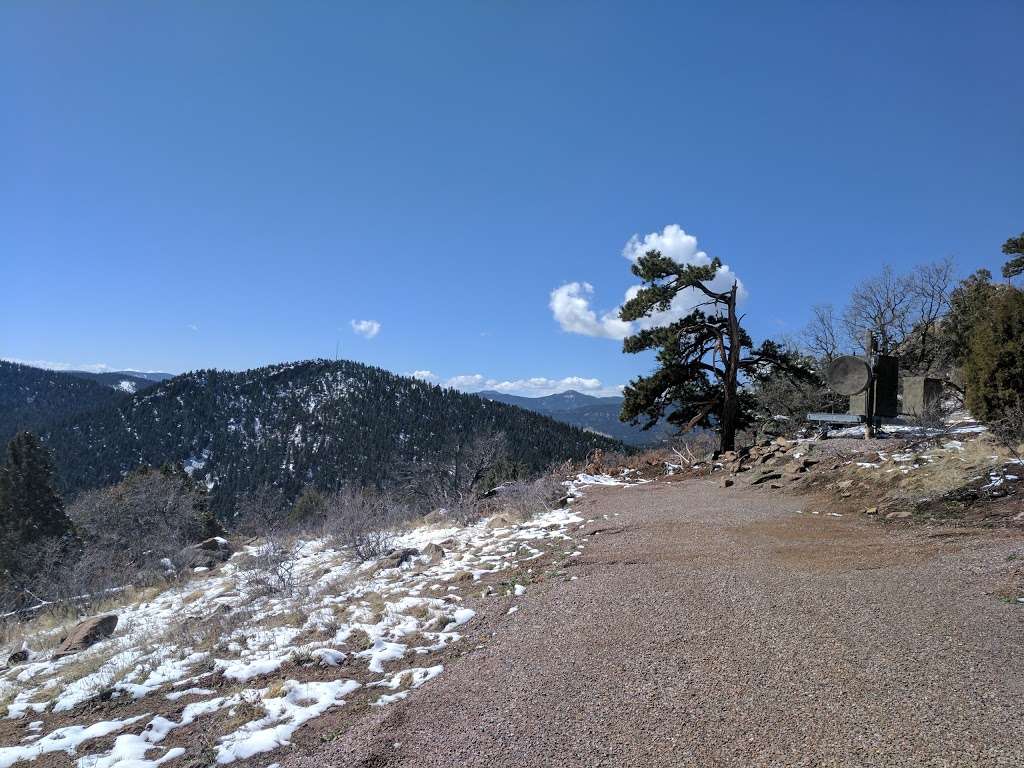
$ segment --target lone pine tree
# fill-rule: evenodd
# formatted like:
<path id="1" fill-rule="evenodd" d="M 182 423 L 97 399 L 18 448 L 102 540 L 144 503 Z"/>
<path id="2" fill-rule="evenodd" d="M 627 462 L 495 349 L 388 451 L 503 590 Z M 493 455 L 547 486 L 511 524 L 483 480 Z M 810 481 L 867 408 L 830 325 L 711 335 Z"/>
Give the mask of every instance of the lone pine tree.
<path id="1" fill-rule="evenodd" d="M 737 430 L 750 425 L 755 404 L 752 394 L 741 386 L 742 381 L 764 380 L 779 371 L 799 381 L 815 381 L 817 376 L 770 340 L 755 349 L 737 314 L 737 283 L 724 292 L 710 287 L 722 265 L 719 258 L 704 266 L 680 263 L 652 249 L 634 263 L 632 271 L 644 284 L 621 308 L 620 319 L 630 322 L 668 311 L 682 291 L 691 291 L 699 301 L 687 315 L 669 324 L 645 328 L 624 340 L 624 352 L 633 354 L 656 349 L 658 366 L 652 375 L 635 378 L 625 389 L 621 420 L 639 423 L 645 417 L 644 429 L 664 418 L 684 432 L 703 425 L 719 429 L 721 450 L 734 450 Z"/>
<path id="2" fill-rule="evenodd" d="M 1011 237 L 1006 240 L 1002 247 L 1003 254 L 1011 257 L 1002 268 L 1002 274 L 1008 281 L 1024 272 L 1024 233 L 1015 237 Z"/>

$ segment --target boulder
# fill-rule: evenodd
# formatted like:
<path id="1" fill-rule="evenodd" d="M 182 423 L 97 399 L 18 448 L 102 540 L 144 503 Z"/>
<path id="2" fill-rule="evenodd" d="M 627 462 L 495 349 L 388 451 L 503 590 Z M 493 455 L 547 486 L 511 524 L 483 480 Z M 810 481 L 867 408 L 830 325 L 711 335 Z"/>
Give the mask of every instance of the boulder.
<path id="1" fill-rule="evenodd" d="M 835 487 L 841 490 L 848 490 L 853 484 L 854 480 L 843 480 L 836 483 Z"/>
<path id="2" fill-rule="evenodd" d="M 444 557 L 445 551 L 442 547 L 435 543 L 430 543 L 423 549 L 421 554 L 427 557 L 431 564 L 435 564 L 441 561 Z"/>
<path id="3" fill-rule="evenodd" d="M 228 560 L 234 554 L 234 549 L 228 541 L 221 537 L 212 537 L 203 541 L 184 548 L 179 555 L 185 566 L 195 568 L 200 567 L 210 569 Z"/>
<path id="4" fill-rule="evenodd" d="M 75 626 L 54 653 L 53 658 L 58 659 L 86 649 L 112 634 L 118 624 L 118 618 L 114 613 L 85 619 Z"/>
<path id="5" fill-rule="evenodd" d="M 498 514 L 489 519 L 486 525 L 487 529 L 506 528 L 516 526 L 516 522 L 509 516 L 502 514 Z"/>
<path id="6" fill-rule="evenodd" d="M 11 654 L 7 660 L 7 666 L 13 666 L 28 661 L 31 654 L 27 648 L 23 647 L 23 648 Z"/>

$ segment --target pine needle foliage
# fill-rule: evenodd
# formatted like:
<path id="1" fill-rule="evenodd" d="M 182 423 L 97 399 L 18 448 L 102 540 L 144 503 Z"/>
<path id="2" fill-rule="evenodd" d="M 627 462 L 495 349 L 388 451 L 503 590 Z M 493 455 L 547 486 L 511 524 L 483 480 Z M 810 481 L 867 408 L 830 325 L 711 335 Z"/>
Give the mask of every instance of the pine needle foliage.
<path id="1" fill-rule="evenodd" d="M 634 263 L 631 271 L 644 282 L 642 287 L 620 310 L 620 319 L 629 322 L 652 318 L 670 309 L 675 299 L 685 292 L 695 296 L 695 305 L 689 313 L 669 324 L 643 328 L 624 340 L 624 353 L 634 354 L 656 350 L 658 367 L 652 374 L 635 378 L 625 389 L 621 419 L 650 428 L 663 418 L 685 432 L 701 425 L 719 430 L 721 450 L 734 450 L 736 432 L 751 424 L 756 401 L 742 384 L 765 379 L 780 371 L 795 381 L 814 382 L 817 376 L 793 355 L 769 340 L 755 348 L 737 313 L 737 284 L 724 291 L 711 287 L 722 265 L 717 257 L 708 265 L 683 264 L 652 249 Z"/>

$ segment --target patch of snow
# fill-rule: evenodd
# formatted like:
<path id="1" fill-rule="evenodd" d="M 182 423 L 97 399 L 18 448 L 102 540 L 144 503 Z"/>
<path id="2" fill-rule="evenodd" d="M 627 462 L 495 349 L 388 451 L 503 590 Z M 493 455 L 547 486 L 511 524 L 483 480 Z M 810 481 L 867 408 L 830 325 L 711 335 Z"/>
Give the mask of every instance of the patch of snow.
<path id="1" fill-rule="evenodd" d="M 225 678 L 241 682 L 245 682 L 256 677 L 267 675 L 277 671 L 285 662 L 286 658 L 263 658 L 248 663 L 242 662 L 234 662 L 229 660 L 215 659 L 215 667 L 220 669 Z"/>
<path id="2" fill-rule="evenodd" d="M 146 715 L 140 715 L 123 720 L 101 721 L 88 726 L 74 725 L 57 729 L 46 735 L 29 745 L 13 747 L 0 747 L 0 768 L 7 768 L 17 761 L 26 760 L 33 760 L 44 754 L 60 751 L 73 755 L 79 745 L 88 740 L 103 737 L 116 732 L 146 717 Z"/>
<path id="3" fill-rule="evenodd" d="M 267 713 L 265 717 L 247 723 L 236 731 L 221 738 L 216 758 L 218 764 L 227 764 L 287 745 L 294 731 L 305 722 L 318 716 L 330 708 L 344 704 L 343 697 L 360 687 L 358 682 L 347 680 L 301 683 L 290 679 L 284 686 L 285 696 L 262 699 L 262 704 Z"/>

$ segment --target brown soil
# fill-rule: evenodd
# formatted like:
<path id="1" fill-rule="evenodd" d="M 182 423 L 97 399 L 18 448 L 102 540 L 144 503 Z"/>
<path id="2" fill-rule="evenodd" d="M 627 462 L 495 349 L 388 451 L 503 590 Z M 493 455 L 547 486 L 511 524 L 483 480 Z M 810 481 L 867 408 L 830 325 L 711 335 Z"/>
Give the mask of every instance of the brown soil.
<path id="1" fill-rule="evenodd" d="M 920 766 L 1014 766 L 1024 764 L 1024 659 L 1019 650 L 1024 627 L 1024 606 L 999 595 L 1024 551 L 1024 535 L 1008 529 L 939 536 L 945 529 L 877 525 L 861 517 L 796 514 L 806 499 L 744 488 L 719 489 L 713 481 L 688 481 L 590 490 L 578 509 L 605 532 L 580 538 L 585 554 L 554 563 L 546 579 L 530 587 L 518 613 L 508 617 L 497 603 L 482 609 L 470 642 L 484 646 L 446 664 L 446 672 L 402 703 L 360 713 L 339 711 L 310 725 L 283 761 L 285 768 L 340 766 Z"/>

